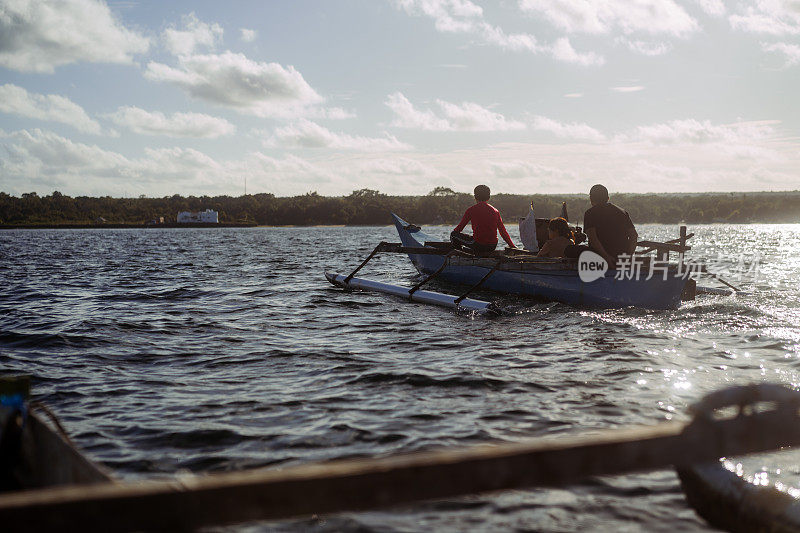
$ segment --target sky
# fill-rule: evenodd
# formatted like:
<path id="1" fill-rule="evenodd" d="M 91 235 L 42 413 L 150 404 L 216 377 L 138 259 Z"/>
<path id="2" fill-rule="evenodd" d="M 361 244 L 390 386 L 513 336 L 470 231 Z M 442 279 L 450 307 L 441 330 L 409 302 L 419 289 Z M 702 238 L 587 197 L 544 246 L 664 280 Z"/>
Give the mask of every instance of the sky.
<path id="1" fill-rule="evenodd" d="M 196 1 L 0 0 L 0 191 L 18 196 L 24 193 L 127 197 L 180 195 L 305 194 L 344 196 L 364 187 L 398 195 L 424 195 L 439 185 L 466 193 L 482 182 L 498 193 L 585 193 L 593 183 L 604 183 L 613 193 L 800 190 L 800 0 L 390 0 Z"/>

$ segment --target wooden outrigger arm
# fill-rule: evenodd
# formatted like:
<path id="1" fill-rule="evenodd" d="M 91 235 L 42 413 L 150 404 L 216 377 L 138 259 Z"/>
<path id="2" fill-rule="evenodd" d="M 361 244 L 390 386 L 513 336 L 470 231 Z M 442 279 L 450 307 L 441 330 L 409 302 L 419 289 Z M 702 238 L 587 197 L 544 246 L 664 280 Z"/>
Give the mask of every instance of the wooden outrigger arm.
<path id="1" fill-rule="evenodd" d="M 454 250 L 444 251 L 440 248 L 428 247 L 408 247 L 404 246 L 400 243 L 390 243 L 382 240 L 361 264 L 345 278 L 345 283 L 349 282 L 374 256 L 381 252 L 413 254 L 422 255 L 439 255 L 449 257 L 455 255 L 459 255 L 467 257 L 472 257 L 472 255 L 460 250 Z"/>
<path id="2" fill-rule="evenodd" d="M 381 252 L 416 254 L 425 255 L 442 255 L 444 260 L 440 267 L 408 290 L 409 298 L 425 284 L 436 278 L 444 269 L 448 264 L 451 257 L 455 255 L 470 257 L 474 256 L 459 249 L 451 249 L 445 252 L 441 248 L 429 247 L 407 247 L 397 243 L 389 243 L 384 241 L 378 244 L 364 261 L 343 280 L 343 284 L 347 285 L 360 270 L 376 255 Z M 464 300 L 473 292 L 482 286 L 485 281 L 504 263 L 508 261 L 502 257 L 496 260 L 494 265 L 483 278 L 465 292 L 456 298 L 454 302 L 458 304 Z"/>
<path id="3" fill-rule="evenodd" d="M 456 297 L 455 303 L 457 304 L 465 299 L 473 292 L 482 286 L 483 284 L 505 261 L 502 258 L 497 260 L 494 266 L 475 284 L 457 298 Z"/>
<path id="4" fill-rule="evenodd" d="M 439 268 L 421 281 L 412 287 L 408 292 L 410 297 L 425 284 L 437 277 L 444 269 L 449 263 L 449 259 L 458 251 L 456 250 L 451 250 L 444 256 L 444 260 Z M 457 300 L 456 303 L 458 303 L 462 300 Z"/>
<path id="5" fill-rule="evenodd" d="M 499 490 L 572 484 L 589 476 L 612 475 L 713 461 L 722 456 L 730 456 L 800 445 L 799 393 L 774 384 L 732 388 L 705 398 L 691 423 L 669 422 L 657 425 L 608 430 L 585 435 L 538 438 L 514 443 L 500 443 L 368 459 L 349 459 L 290 467 L 198 476 L 180 476 L 174 480 L 64 487 L 0 495 L 0 523 L 5 531 L 57 530 L 66 527 L 85 531 L 189 530 L 204 526 L 260 520 L 271 520 L 333 512 L 363 510 Z M 733 406 L 740 408 L 737 416 L 720 418 L 716 410 Z"/>
<path id="6" fill-rule="evenodd" d="M 686 241 L 694 236 L 694 233 L 687 234 L 687 230 L 686 226 L 680 226 L 680 237 L 663 242 L 647 241 L 638 241 L 636 246 L 646 248 L 635 253 L 638 255 L 644 255 L 655 250 L 659 259 L 664 261 L 668 260 L 670 252 L 677 252 L 679 256 L 679 265 L 682 270 L 684 262 L 684 253 L 692 248 L 686 244 Z M 707 274 L 736 292 L 741 292 L 742 290 L 703 267 L 700 272 Z"/>

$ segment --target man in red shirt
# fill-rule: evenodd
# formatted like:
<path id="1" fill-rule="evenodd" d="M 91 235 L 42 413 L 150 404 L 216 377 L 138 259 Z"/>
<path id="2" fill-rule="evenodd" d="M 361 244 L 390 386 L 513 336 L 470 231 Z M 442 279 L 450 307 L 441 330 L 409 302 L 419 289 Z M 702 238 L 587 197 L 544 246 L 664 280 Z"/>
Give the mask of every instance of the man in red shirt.
<path id="1" fill-rule="evenodd" d="M 461 221 L 451 234 L 451 241 L 455 244 L 462 245 L 472 249 L 476 253 L 487 253 L 495 250 L 498 243 L 498 231 L 510 248 L 516 248 L 504 225 L 498 210 L 488 203 L 490 196 L 490 188 L 485 185 L 478 185 L 474 190 L 474 196 L 477 203 L 467 209 Z M 473 237 L 460 233 L 470 221 L 473 232 Z"/>

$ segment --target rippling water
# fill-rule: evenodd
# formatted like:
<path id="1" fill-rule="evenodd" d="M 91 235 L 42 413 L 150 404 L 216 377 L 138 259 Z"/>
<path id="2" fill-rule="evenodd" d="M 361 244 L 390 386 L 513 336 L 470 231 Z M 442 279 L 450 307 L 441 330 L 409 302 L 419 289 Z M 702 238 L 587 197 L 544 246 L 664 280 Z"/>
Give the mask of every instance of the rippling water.
<path id="1" fill-rule="evenodd" d="M 749 293 L 734 297 L 705 296 L 674 311 L 617 310 L 596 311 L 518 298 L 498 299 L 512 315 L 493 319 L 408 303 L 378 294 L 343 292 L 327 284 L 322 270 L 350 271 L 380 240 L 397 241 L 394 227 L 3 231 L 0 240 L 0 373 L 31 373 L 37 398 L 53 407 L 82 448 L 124 478 L 164 476 L 181 470 L 205 472 L 409 451 L 439 446 L 456 445 L 686 418 L 686 407 L 705 393 L 735 383 L 780 382 L 800 389 L 800 225 L 714 225 L 694 227 L 693 255 L 736 263 L 740 253 L 760 254 L 760 276 L 740 282 Z M 514 491 L 382 511 L 250 526 L 256 530 L 556 530 L 703 530 L 708 527 L 686 505 L 674 473 L 662 472 L 595 479 L 570 489 Z M 745 460 L 747 467 L 800 487 L 797 453 Z M 419 279 L 405 256 L 376 258 L 363 272 L 364 276 L 407 284 Z M 675 226 L 640 226 L 640 238 L 663 240 L 676 236 Z M 430 231 L 445 236 L 450 228 L 438 227 Z M 438 289 L 457 293 L 455 286 L 438 285 Z M 500 298 L 490 292 L 476 297 Z"/>

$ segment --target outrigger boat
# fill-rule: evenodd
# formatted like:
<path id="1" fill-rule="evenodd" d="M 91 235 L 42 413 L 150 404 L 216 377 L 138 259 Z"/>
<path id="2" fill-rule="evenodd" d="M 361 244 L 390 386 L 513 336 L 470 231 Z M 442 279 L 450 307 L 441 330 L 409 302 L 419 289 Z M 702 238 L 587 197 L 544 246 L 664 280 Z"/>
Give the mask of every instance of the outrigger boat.
<path id="1" fill-rule="evenodd" d="M 497 311 L 497 307 L 478 300 L 467 301 L 467 296 L 479 288 L 510 294 L 533 297 L 580 306 L 606 308 L 638 307 L 648 309 L 676 309 L 682 300 L 693 300 L 697 291 L 695 280 L 687 276 L 683 265 L 684 253 L 690 249 L 685 242 L 694 235 L 687 234 L 685 225 L 681 227 L 680 237 L 668 242 L 639 241 L 637 245 L 643 249 L 635 255 L 637 261 L 636 272 L 620 272 L 612 266 L 603 276 L 588 282 L 581 279 L 578 259 L 541 258 L 526 250 L 508 249 L 479 256 L 449 242 L 442 242 L 396 215 L 392 215 L 401 243 L 380 243 L 363 263 L 348 276 L 326 272 L 327 279 L 335 285 L 390 293 L 413 300 L 424 301 L 416 295 L 421 286 L 436 278 L 447 282 L 470 286 L 468 290 L 457 297 L 424 290 L 427 303 L 480 310 Z M 356 273 L 377 254 L 382 252 L 405 253 L 420 274 L 427 277 L 410 289 L 355 277 Z M 669 252 L 678 253 L 679 263 L 669 263 Z M 649 275 L 651 264 L 654 265 L 654 275 Z M 657 256 L 645 255 L 655 250 Z"/>
<path id="2" fill-rule="evenodd" d="M 718 458 L 800 445 L 800 393 L 775 384 L 733 387 L 712 393 L 693 406 L 692 422 L 669 421 L 654 425 L 611 429 L 583 434 L 535 437 L 525 440 L 409 453 L 373 458 L 358 458 L 263 469 L 131 482 L 115 481 L 84 457 L 62 435 L 49 429 L 16 401 L 5 419 L 0 456 L 11 492 L 0 492 L 0 523 L 4 532 L 79 530 L 84 532 L 191 531 L 202 527 L 373 509 L 494 491 L 570 485 L 591 476 L 617 475 L 637 471 L 677 467 L 689 503 L 713 525 L 735 531 L 800 531 L 800 506 L 796 496 L 767 487 L 744 486 L 744 482 L 721 467 Z M 0 379 L 0 404 L 8 398 Z"/>
<path id="3" fill-rule="evenodd" d="M 101 467 L 85 457 L 74 445 L 54 415 L 44 405 L 29 401 L 30 380 L 24 377 L 0 378 L 0 495 L 7 491 L 27 490 L 70 485 L 87 485 L 113 482 L 112 476 Z M 57 427 L 54 431 L 38 414 L 43 413 Z"/>

